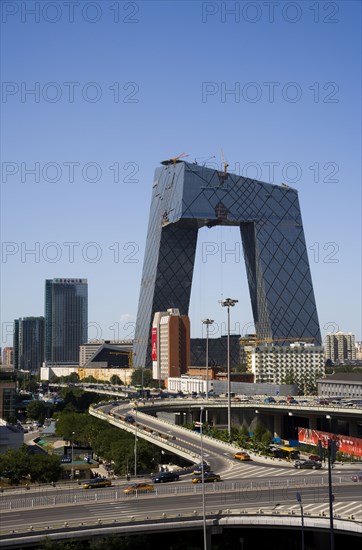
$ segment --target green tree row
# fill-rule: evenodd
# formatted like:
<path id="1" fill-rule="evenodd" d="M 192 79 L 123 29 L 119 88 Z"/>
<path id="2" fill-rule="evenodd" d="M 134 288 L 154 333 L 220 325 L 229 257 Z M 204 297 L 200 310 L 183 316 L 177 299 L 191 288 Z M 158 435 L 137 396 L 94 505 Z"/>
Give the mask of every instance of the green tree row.
<path id="1" fill-rule="evenodd" d="M 72 441 L 76 444 L 84 446 L 90 446 L 96 454 L 107 462 L 111 463 L 116 474 L 125 475 L 130 471 L 134 471 L 134 455 L 135 439 L 134 435 L 120 429 L 112 426 L 108 423 L 93 417 L 86 413 L 62 412 L 58 418 L 55 432 L 65 440 Z M 158 448 L 142 439 L 137 439 L 137 472 L 153 471 L 159 459 L 160 452 Z"/>
<path id="2" fill-rule="evenodd" d="M 20 449 L 16 450 L 12 449 L 7 450 L 5 453 L 0 455 L 0 478 L 7 478 L 11 484 L 18 484 L 24 481 L 43 483 L 56 481 L 60 478 L 62 470 L 59 457 L 53 455 L 49 455 L 41 453 L 32 455 L 28 453 L 27 446 L 23 445 Z"/>

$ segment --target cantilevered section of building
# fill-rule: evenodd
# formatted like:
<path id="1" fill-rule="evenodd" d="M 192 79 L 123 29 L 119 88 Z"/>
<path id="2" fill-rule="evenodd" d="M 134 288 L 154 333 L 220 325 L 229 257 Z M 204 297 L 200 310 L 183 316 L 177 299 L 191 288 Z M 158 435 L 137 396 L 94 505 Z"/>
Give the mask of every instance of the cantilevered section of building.
<path id="1" fill-rule="evenodd" d="M 283 339 L 295 338 L 317 344 L 321 343 L 320 331 L 297 191 L 285 185 L 274 185 L 175 159 L 162 163 L 155 173 L 136 326 L 134 351 L 136 366 L 151 367 L 151 329 L 154 313 L 177 307 L 182 315 L 188 315 L 198 232 L 200 228 L 222 225 L 239 227 L 244 253 L 251 301 L 257 340 L 278 340 L 278 345 L 283 345 Z"/>

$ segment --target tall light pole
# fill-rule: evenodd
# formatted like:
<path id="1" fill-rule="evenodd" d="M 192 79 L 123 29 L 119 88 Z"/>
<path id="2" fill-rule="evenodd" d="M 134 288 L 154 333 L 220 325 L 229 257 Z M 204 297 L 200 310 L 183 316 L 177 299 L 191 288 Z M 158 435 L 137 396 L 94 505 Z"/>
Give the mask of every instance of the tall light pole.
<path id="1" fill-rule="evenodd" d="M 204 407 L 202 405 L 200 408 L 200 435 L 201 457 L 201 462 L 202 482 L 201 480 L 202 486 L 202 499 L 203 521 L 203 530 L 204 546 L 204 550 L 207 550 L 207 541 L 206 522 L 205 501 L 205 497 L 204 474 L 204 467 L 203 444 L 203 419 L 202 419 Z"/>
<path id="2" fill-rule="evenodd" d="M 135 431 L 134 450 L 134 475 L 136 478 L 137 474 L 137 418 L 138 406 L 136 406 L 135 411 L 136 409 L 135 416 Z"/>
<path id="3" fill-rule="evenodd" d="M 333 503 L 334 499 L 332 487 L 332 476 L 331 471 L 335 456 L 335 448 L 336 442 L 332 440 L 328 437 L 328 477 L 329 499 L 329 505 L 330 527 L 330 550 L 334 550 L 334 533 L 333 510 Z M 326 415 L 326 419 L 328 420 L 328 428 L 330 434 L 331 432 L 331 424 L 332 418 L 330 415 Z"/>
<path id="4" fill-rule="evenodd" d="M 302 528 L 301 534 L 302 538 L 301 539 L 301 550 L 303 550 L 305 549 L 304 540 L 304 515 L 302 501 L 302 497 L 301 493 L 297 492 L 296 495 L 297 501 L 298 501 L 300 505 L 301 515 L 301 530 Z"/>
<path id="5" fill-rule="evenodd" d="M 71 456 L 71 478 L 73 481 L 74 475 L 74 461 L 74 437 L 75 433 L 73 430 L 72 435 L 72 439 Z"/>
<path id="6" fill-rule="evenodd" d="M 208 344 L 209 330 L 209 326 L 213 324 L 214 320 L 209 319 L 205 319 L 201 321 L 203 322 L 202 323 L 206 325 L 206 398 L 207 400 L 209 395 L 208 388 L 208 364 L 209 360 L 208 353 Z"/>
<path id="7" fill-rule="evenodd" d="M 218 302 L 223 306 L 221 307 L 227 307 L 228 319 L 227 344 L 227 382 L 228 404 L 228 434 L 230 439 L 231 433 L 231 388 L 230 365 L 230 307 L 233 307 L 239 301 L 235 299 L 227 298 Z"/>

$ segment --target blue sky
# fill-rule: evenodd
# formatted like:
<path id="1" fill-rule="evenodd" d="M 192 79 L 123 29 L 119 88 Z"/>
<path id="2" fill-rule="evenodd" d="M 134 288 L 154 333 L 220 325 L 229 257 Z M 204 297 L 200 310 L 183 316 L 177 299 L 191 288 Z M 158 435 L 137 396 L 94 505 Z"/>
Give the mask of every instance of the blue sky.
<path id="1" fill-rule="evenodd" d="M 221 149 L 232 171 L 277 184 L 284 182 L 298 189 L 322 334 L 334 330 L 352 331 L 361 340 L 361 174 L 360 170 L 361 128 L 360 96 L 361 68 L 361 6 L 359 2 L 274 2 L 227 2 L 115 2 L 73 2 L 2 2 L 2 141 L 1 145 L 2 261 L 1 266 L 2 346 L 11 345 L 12 319 L 44 313 L 44 280 L 55 277 L 86 277 L 89 283 L 89 338 L 131 338 L 136 317 L 154 170 L 161 160 L 186 152 L 190 161 L 221 163 Z M 226 314 L 217 301 L 224 297 L 240 299 L 232 314 L 232 330 L 243 333 L 252 331 L 252 317 L 241 247 L 235 228 L 219 227 L 200 231 L 190 309 L 192 336 L 202 335 L 201 318 L 215 319 L 214 336 L 225 330 Z"/>

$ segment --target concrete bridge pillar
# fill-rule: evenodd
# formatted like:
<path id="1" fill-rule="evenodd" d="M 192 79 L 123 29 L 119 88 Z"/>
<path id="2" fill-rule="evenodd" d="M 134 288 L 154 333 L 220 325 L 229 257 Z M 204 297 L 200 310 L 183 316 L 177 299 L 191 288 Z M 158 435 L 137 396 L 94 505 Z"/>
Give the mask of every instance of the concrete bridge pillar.
<path id="1" fill-rule="evenodd" d="M 309 419 L 309 429 L 313 429 L 316 430 L 317 428 L 317 417 L 313 416 L 312 415 Z"/>
<path id="2" fill-rule="evenodd" d="M 356 420 L 352 420 L 352 418 L 349 422 L 349 435 L 352 437 L 360 437 L 358 434 L 358 424 Z"/>
<path id="3" fill-rule="evenodd" d="M 278 437 L 281 438 L 282 434 L 282 415 L 280 414 L 276 414 L 274 418 L 274 437 Z"/>

